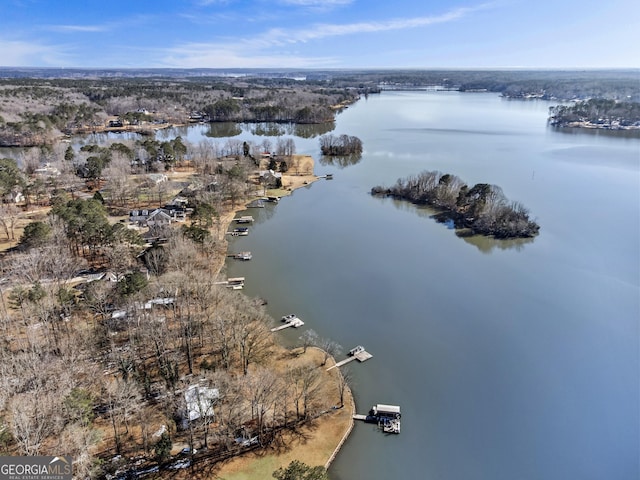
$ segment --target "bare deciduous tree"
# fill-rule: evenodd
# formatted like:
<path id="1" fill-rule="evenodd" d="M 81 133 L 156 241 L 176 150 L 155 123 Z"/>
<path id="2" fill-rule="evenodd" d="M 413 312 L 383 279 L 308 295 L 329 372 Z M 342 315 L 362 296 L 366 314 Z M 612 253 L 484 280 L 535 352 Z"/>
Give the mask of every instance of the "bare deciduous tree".
<path id="1" fill-rule="evenodd" d="M 326 365 L 327 360 L 331 357 L 334 357 L 340 354 L 343 348 L 336 342 L 330 339 L 321 339 L 319 345 L 318 343 L 319 348 L 323 351 L 323 359 L 321 365 L 322 366 Z"/>
<path id="2" fill-rule="evenodd" d="M 24 455 L 31 456 L 40 454 L 43 442 L 53 431 L 54 412 L 57 406 L 54 400 L 53 395 L 43 390 L 35 390 L 15 396 L 12 400 L 10 409 L 12 433 L 17 442 L 21 452 Z"/>
<path id="3" fill-rule="evenodd" d="M 309 329 L 304 332 L 299 338 L 302 343 L 303 353 L 306 353 L 308 347 L 318 345 L 319 341 L 319 335 L 313 329 Z"/>
<path id="4" fill-rule="evenodd" d="M 353 379 L 353 376 L 350 369 L 347 367 L 342 367 L 337 369 L 338 379 L 338 390 L 340 401 L 340 407 L 342 408 L 344 405 L 344 400 L 346 392 L 350 389 L 351 383 Z"/>
<path id="5" fill-rule="evenodd" d="M 18 218 L 20 213 L 20 209 L 14 205 L 10 204 L 0 204 L 0 225 L 7 239 L 8 240 L 15 241 L 15 234 L 14 232 Z"/>
<path id="6" fill-rule="evenodd" d="M 109 164 L 102 174 L 107 180 L 106 189 L 108 190 L 111 203 L 121 208 L 125 208 L 130 200 L 132 190 L 130 182 L 131 168 L 131 163 L 129 158 L 125 155 L 117 152 L 113 152 Z"/>

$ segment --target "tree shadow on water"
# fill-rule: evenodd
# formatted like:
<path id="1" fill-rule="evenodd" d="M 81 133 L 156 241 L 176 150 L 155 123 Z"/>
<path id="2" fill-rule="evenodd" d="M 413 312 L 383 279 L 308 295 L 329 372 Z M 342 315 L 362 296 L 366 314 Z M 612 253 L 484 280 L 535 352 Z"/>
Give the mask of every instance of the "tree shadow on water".
<path id="1" fill-rule="evenodd" d="M 507 239 L 497 239 L 490 237 L 474 234 L 467 230 L 457 230 L 456 235 L 467 243 L 474 246 L 483 253 L 488 254 L 492 253 L 496 250 L 512 250 L 521 251 L 526 245 L 532 243 L 536 237 Z"/>
<path id="2" fill-rule="evenodd" d="M 342 169 L 359 163 L 362 158 L 362 154 L 352 154 L 354 155 L 340 156 L 321 156 L 319 161 L 321 165 L 326 166 L 334 166 Z"/>

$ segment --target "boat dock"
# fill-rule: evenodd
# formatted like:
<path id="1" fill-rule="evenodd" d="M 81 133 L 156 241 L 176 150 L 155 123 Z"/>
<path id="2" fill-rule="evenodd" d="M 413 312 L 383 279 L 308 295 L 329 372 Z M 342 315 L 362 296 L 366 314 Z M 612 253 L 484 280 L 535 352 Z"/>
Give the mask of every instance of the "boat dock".
<path id="1" fill-rule="evenodd" d="M 304 322 L 300 319 L 294 314 L 290 314 L 281 318 L 284 324 L 278 327 L 271 328 L 271 332 L 275 332 L 291 327 L 298 328 L 304 325 Z"/>
<path id="2" fill-rule="evenodd" d="M 361 363 L 373 357 L 373 355 L 366 351 L 363 346 L 359 345 L 349 351 L 349 356 L 345 359 L 326 369 L 328 371 L 336 367 L 340 367 L 357 359 Z"/>
<path id="3" fill-rule="evenodd" d="M 235 222 L 241 224 L 251 223 L 254 222 L 254 218 L 251 216 L 242 216 L 238 218 L 235 218 L 234 220 Z"/>
<path id="4" fill-rule="evenodd" d="M 240 252 L 233 254 L 229 254 L 228 257 L 231 257 L 235 259 L 240 260 L 247 261 L 252 259 L 252 253 L 248 251 L 244 251 L 246 252 Z"/>
<path id="5" fill-rule="evenodd" d="M 393 405 L 377 404 L 372 407 L 368 415 L 354 414 L 352 418 L 356 420 L 364 421 L 366 423 L 374 423 L 386 433 L 400 434 L 400 422 L 401 416 L 400 407 Z"/>
<path id="6" fill-rule="evenodd" d="M 245 281 L 245 277 L 232 277 L 234 278 L 229 278 L 225 281 L 218 281 L 213 283 L 216 285 L 222 285 L 226 287 L 231 289 L 238 290 L 243 289 Z"/>
<path id="7" fill-rule="evenodd" d="M 228 235 L 235 236 L 246 236 L 250 233 L 247 227 L 240 227 L 238 228 L 234 228 L 232 232 L 227 232 Z"/>

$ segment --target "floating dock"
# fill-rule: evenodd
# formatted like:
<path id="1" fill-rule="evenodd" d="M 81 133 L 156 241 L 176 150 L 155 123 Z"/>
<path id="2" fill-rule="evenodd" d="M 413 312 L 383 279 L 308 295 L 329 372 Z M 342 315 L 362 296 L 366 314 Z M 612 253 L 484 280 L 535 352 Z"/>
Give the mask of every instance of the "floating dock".
<path id="1" fill-rule="evenodd" d="M 400 422 L 401 416 L 400 407 L 393 405 L 377 404 L 372 407 L 368 415 L 354 414 L 352 419 L 363 421 L 366 423 L 374 423 L 386 433 L 400 434 Z"/>
<path id="2" fill-rule="evenodd" d="M 222 281 L 214 282 L 215 285 L 222 285 L 226 287 L 231 289 L 238 290 L 243 289 L 245 281 L 245 277 L 235 277 L 225 280 L 227 281 Z"/>
<path id="3" fill-rule="evenodd" d="M 294 314 L 290 314 L 281 318 L 284 324 L 278 327 L 271 328 L 271 332 L 275 332 L 291 327 L 298 328 L 304 325 L 304 322 L 300 319 Z"/>
<path id="4" fill-rule="evenodd" d="M 252 253 L 248 251 L 244 251 L 246 252 L 241 252 L 234 254 L 230 254 L 229 256 L 235 259 L 240 260 L 247 261 L 252 259 Z"/>
<path id="5" fill-rule="evenodd" d="M 372 358 L 373 355 L 366 351 L 363 346 L 359 345 L 360 346 L 355 347 L 349 351 L 349 356 L 345 359 L 326 369 L 328 371 L 336 367 L 340 367 L 357 359 L 360 363 Z"/>
<path id="6" fill-rule="evenodd" d="M 234 220 L 235 222 L 241 224 L 251 223 L 254 222 L 254 218 L 251 216 L 242 216 L 238 218 L 235 218 Z"/>
<path id="7" fill-rule="evenodd" d="M 227 232 L 228 235 L 235 236 L 247 236 L 249 233 L 249 229 L 246 227 L 241 227 L 237 228 L 234 228 L 232 232 Z"/>

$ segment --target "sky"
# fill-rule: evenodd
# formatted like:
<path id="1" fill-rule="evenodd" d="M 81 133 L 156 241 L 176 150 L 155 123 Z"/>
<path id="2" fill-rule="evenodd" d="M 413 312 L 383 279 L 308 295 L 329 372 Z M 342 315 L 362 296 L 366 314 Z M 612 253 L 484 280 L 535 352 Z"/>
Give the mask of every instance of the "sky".
<path id="1" fill-rule="evenodd" d="M 463 0 L 100 0 L 0 0 L 0 66 L 107 68 L 414 68 L 640 68 L 640 0 Z"/>

